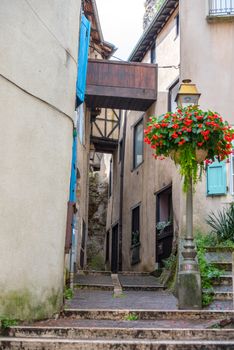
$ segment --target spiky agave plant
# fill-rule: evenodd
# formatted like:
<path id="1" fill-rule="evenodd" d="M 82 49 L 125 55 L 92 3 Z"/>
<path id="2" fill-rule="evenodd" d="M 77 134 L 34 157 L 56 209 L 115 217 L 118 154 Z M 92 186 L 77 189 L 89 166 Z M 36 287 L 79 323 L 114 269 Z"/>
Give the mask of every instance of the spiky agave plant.
<path id="1" fill-rule="evenodd" d="M 227 208 L 225 208 L 216 212 L 211 212 L 208 216 L 207 221 L 206 219 L 207 224 L 211 227 L 212 231 L 212 233 L 216 233 L 219 242 L 221 242 L 225 240 L 230 240 L 234 242 L 234 202 Z"/>

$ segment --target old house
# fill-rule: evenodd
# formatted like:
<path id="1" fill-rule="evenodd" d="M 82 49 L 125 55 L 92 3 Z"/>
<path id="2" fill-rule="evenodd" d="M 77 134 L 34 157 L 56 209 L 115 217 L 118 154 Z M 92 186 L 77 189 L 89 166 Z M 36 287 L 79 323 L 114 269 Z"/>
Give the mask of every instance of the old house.
<path id="1" fill-rule="evenodd" d="M 0 44 L 2 54 L 0 59 L 1 101 L 0 107 L 1 127 L 0 136 L 2 144 L 0 154 L 1 163 L 0 184 L 1 189 L 0 242 L 1 249 L 0 278 L 0 313 L 6 317 L 23 318 L 39 318 L 48 317 L 59 310 L 63 302 L 64 266 L 64 251 L 67 209 L 71 168 L 73 131 L 75 123 L 74 114 L 76 95 L 77 65 L 81 1 L 36 2 L 0 1 L 0 25 L 1 29 Z"/>
<path id="2" fill-rule="evenodd" d="M 166 0 L 155 15 L 132 51 L 129 58 L 130 62 L 158 64 L 157 86 L 158 88 L 157 101 L 150 106 L 146 112 L 135 112 L 129 108 L 123 115 L 121 124 L 118 150 L 113 153 L 110 181 L 112 190 L 109 200 L 107 223 L 106 244 L 107 267 L 114 271 L 122 270 L 147 271 L 152 271 L 158 268 L 162 261 L 169 256 L 177 240 L 178 235 L 183 236 L 185 229 L 185 197 L 182 191 L 182 182 L 178 170 L 170 159 L 162 161 L 153 159 L 151 149 L 143 143 L 143 131 L 150 115 L 159 115 L 168 111 L 173 111 L 176 107 L 175 98 L 181 81 L 186 78 L 191 79 L 197 86 L 201 94 L 200 104 L 202 109 L 209 109 L 217 111 L 234 126 L 234 111 L 231 99 L 234 70 L 232 62 L 234 57 L 233 43 L 234 39 L 234 10 L 232 1 L 214 1 L 194 0 L 188 1 Z M 199 231 L 206 232 L 205 218 L 212 209 L 220 208 L 233 200 L 233 154 L 229 162 L 215 163 L 211 165 L 203 176 L 202 182 L 198 185 L 194 199 L 194 229 Z M 161 235 L 162 225 L 166 226 Z"/>

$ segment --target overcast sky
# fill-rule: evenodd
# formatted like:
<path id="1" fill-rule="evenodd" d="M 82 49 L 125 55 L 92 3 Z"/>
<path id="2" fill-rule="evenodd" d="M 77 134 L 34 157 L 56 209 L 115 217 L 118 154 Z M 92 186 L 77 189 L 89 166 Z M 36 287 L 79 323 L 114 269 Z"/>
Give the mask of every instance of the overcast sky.
<path id="1" fill-rule="evenodd" d="M 144 0 L 96 0 L 99 16 L 104 38 L 107 41 L 115 45 L 118 49 L 114 55 L 122 59 L 127 59 L 137 42 L 141 35 L 143 31 Z"/>

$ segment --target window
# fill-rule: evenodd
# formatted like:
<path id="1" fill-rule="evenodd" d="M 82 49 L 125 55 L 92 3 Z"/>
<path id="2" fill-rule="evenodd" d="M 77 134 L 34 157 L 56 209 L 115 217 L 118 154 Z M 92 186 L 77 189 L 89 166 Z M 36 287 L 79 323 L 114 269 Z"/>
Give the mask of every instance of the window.
<path id="1" fill-rule="evenodd" d="M 176 104 L 175 99 L 179 89 L 179 79 L 178 79 L 169 87 L 168 102 L 168 110 L 171 112 L 175 112 L 177 107 L 177 102 Z"/>
<path id="2" fill-rule="evenodd" d="M 112 158 L 110 161 L 109 177 L 109 183 L 108 192 L 108 196 L 111 197 L 112 193 L 112 185 L 113 171 L 113 167 Z"/>
<path id="3" fill-rule="evenodd" d="M 176 28 L 176 39 L 179 35 L 179 14 L 177 14 L 175 18 Z"/>
<path id="4" fill-rule="evenodd" d="M 224 161 L 220 162 L 217 160 L 207 167 L 207 195 L 225 195 L 227 190 L 226 168 L 226 162 Z"/>
<path id="5" fill-rule="evenodd" d="M 150 62 L 151 64 L 155 64 L 156 62 L 156 47 L 155 42 L 151 48 L 150 55 Z"/>
<path id="6" fill-rule="evenodd" d="M 140 262 L 140 207 L 139 205 L 132 209 L 132 218 L 131 237 L 131 246 L 132 254 L 131 261 L 132 265 Z"/>
<path id="7" fill-rule="evenodd" d="M 231 178 L 230 182 L 231 180 L 230 186 L 231 194 L 234 195 L 234 141 L 232 142 L 233 146 L 232 153 L 230 159 L 230 168 Z"/>
<path id="8" fill-rule="evenodd" d="M 217 16 L 234 15 L 234 0 L 209 0 L 209 15 L 212 16 Z"/>
<path id="9" fill-rule="evenodd" d="M 123 158 L 123 141 L 122 139 L 119 143 L 119 162 L 121 162 Z"/>
<path id="10" fill-rule="evenodd" d="M 143 161 L 143 117 L 134 127 L 134 136 L 133 163 L 133 168 L 135 168 L 139 166 Z"/>

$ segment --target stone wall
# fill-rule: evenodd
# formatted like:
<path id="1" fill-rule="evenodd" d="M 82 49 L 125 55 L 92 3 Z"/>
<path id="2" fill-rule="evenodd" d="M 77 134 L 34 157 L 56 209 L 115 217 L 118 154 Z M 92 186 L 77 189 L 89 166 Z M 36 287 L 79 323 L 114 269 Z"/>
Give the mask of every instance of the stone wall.
<path id="1" fill-rule="evenodd" d="M 107 204 L 108 198 L 108 184 L 107 179 L 102 176 L 99 171 L 98 172 L 90 173 L 89 182 L 89 227 L 88 231 L 87 252 L 87 268 L 94 270 L 105 270 L 104 250 L 106 227 Z"/>

